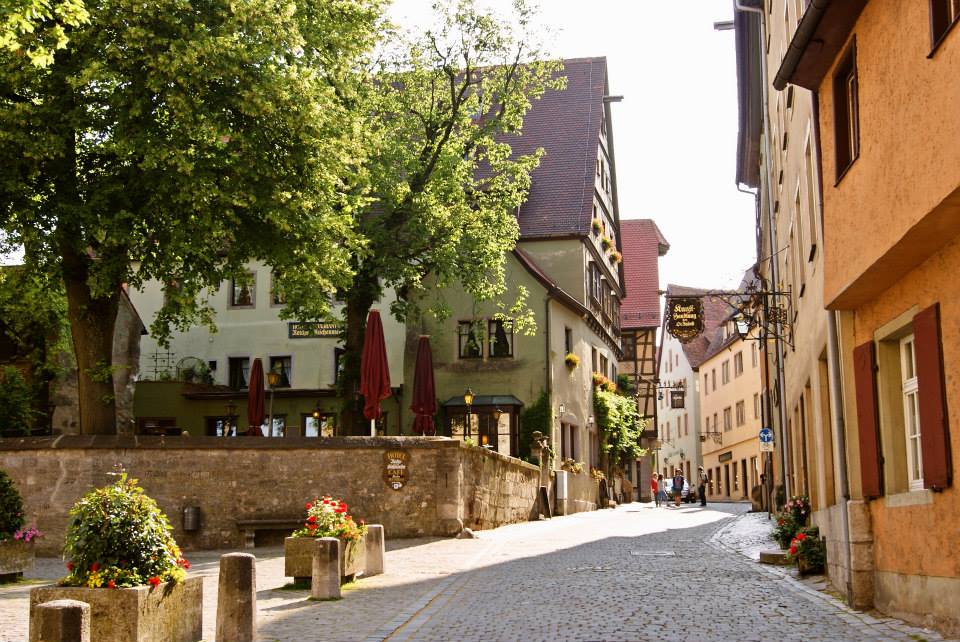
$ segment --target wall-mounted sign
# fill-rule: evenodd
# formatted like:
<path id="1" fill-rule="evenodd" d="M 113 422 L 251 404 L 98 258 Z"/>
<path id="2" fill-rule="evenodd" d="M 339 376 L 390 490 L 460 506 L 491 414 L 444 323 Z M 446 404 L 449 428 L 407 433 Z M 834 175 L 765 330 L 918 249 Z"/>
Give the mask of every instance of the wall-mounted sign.
<path id="1" fill-rule="evenodd" d="M 681 390 L 670 390 L 670 405 L 671 409 L 681 409 L 685 408 L 685 390 L 679 389 Z"/>
<path id="2" fill-rule="evenodd" d="M 408 470 L 409 452 L 400 450 L 392 450 L 384 453 L 384 477 L 385 481 L 390 488 L 394 490 L 399 490 L 408 482 Z"/>
<path id="3" fill-rule="evenodd" d="M 730 461 L 732 458 L 732 451 L 728 451 L 728 452 L 720 454 L 718 457 L 718 462 L 722 463 L 725 462 Z"/>
<path id="4" fill-rule="evenodd" d="M 700 298 L 694 297 L 673 297 L 667 299 L 667 311 L 666 328 L 668 332 L 682 343 L 686 343 L 694 339 L 703 332 L 703 308 Z"/>
<path id="5" fill-rule="evenodd" d="M 288 322 L 288 338 L 293 339 L 331 338 L 339 337 L 343 328 L 342 324 L 327 322 Z"/>

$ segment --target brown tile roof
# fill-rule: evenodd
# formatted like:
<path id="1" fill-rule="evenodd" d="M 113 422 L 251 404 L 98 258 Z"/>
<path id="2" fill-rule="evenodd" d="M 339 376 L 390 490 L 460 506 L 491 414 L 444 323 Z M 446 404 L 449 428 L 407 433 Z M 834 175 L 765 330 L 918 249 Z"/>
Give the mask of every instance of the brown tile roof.
<path id="1" fill-rule="evenodd" d="M 732 309 L 728 303 L 721 298 L 705 296 L 702 300 L 704 311 L 704 333 L 693 340 L 683 345 L 684 354 L 691 366 L 696 369 L 710 356 L 716 353 L 711 351 L 715 346 L 715 340 L 721 335 L 720 327 L 725 319 L 729 317 Z M 708 293 L 709 289 L 690 287 L 670 284 L 667 288 L 667 296 L 689 296 L 704 295 Z"/>
<path id="2" fill-rule="evenodd" d="M 666 254 L 670 247 L 653 219 L 632 219 L 620 221 L 620 239 L 622 247 L 624 282 L 626 296 L 621 302 L 620 317 L 622 329 L 628 329 L 660 327 L 660 302 L 659 291 L 658 258 Z"/>
<path id="3" fill-rule="evenodd" d="M 547 91 L 541 99 L 534 101 L 525 118 L 521 135 L 504 137 L 516 154 L 529 154 L 542 147 L 546 152 L 534 174 L 529 195 L 519 211 L 520 236 L 525 239 L 584 234 L 589 233 L 592 211 L 599 136 L 604 105 L 602 99 L 607 89 L 607 70 L 605 57 L 564 60 L 563 74 L 568 80 L 563 91 Z"/>

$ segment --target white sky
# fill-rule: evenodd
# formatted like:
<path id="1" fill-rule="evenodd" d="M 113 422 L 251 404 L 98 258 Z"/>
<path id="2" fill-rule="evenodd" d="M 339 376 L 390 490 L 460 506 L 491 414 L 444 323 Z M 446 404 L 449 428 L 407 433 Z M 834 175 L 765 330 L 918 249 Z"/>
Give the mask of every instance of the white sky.
<path id="1" fill-rule="evenodd" d="M 714 31 L 713 22 L 733 19 L 731 0 L 541 0 L 541 20 L 552 33 L 551 54 L 564 58 L 603 56 L 607 58 L 611 94 L 624 96 L 623 102 L 613 105 L 613 125 L 621 218 L 653 218 L 672 247 L 660 263 L 660 283 L 718 288 L 735 287 L 755 258 L 754 197 L 737 191 L 735 180 L 737 113 L 734 31 Z M 389 15 L 401 26 L 412 27 L 430 22 L 432 0 L 395 0 Z M 510 0 L 482 0 L 482 4 L 506 14 L 511 6 Z"/>

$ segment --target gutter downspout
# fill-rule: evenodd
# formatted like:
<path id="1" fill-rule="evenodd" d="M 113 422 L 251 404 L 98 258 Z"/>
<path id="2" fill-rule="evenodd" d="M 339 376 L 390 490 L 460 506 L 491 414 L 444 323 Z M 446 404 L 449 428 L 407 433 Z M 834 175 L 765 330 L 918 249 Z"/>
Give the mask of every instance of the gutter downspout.
<path id="1" fill-rule="evenodd" d="M 765 52 L 766 30 L 764 8 L 745 5 L 742 0 L 734 0 L 735 10 L 759 15 L 760 31 L 760 39 L 759 43 L 763 107 L 763 131 L 765 147 L 766 191 L 770 247 L 770 266 L 771 284 L 775 289 L 779 281 L 779 272 L 777 260 L 775 219 L 773 213 L 773 205 L 771 163 L 772 156 L 769 132 L 769 89 L 767 63 Z M 779 403 L 781 467 L 785 497 L 790 498 L 790 483 L 787 453 L 789 446 L 789 437 L 786 429 L 787 419 L 785 406 L 786 402 L 783 361 L 782 326 L 779 319 L 776 324 L 775 345 L 776 349 L 775 360 L 776 365 Z"/>
<path id="2" fill-rule="evenodd" d="M 832 402 L 832 433 L 837 462 L 837 469 L 840 487 L 840 517 L 843 549 L 846 557 L 846 571 L 844 575 L 844 590 L 847 603 L 853 605 L 852 568 L 852 547 L 849 522 L 848 503 L 850 499 L 848 466 L 846 448 L 847 443 L 843 399 L 843 391 L 838 320 L 838 311 L 825 310 L 827 317 L 827 330 L 828 384 Z M 817 198 L 818 212 L 820 216 L 821 237 L 825 239 L 825 226 L 823 214 L 823 187 L 820 153 L 819 98 L 818 92 L 811 92 L 812 100 L 812 120 L 811 143 L 817 154 L 817 161 L 814 165 L 818 189 Z"/>

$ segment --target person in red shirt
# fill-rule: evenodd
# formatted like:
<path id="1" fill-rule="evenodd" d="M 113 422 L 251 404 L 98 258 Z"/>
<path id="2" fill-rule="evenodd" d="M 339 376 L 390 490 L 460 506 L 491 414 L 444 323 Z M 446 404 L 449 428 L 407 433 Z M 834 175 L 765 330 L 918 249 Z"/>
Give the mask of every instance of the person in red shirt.
<path id="1" fill-rule="evenodd" d="M 661 505 L 661 501 L 659 493 L 658 474 L 654 473 L 651 478 L 651 493 L 654 498 L 655 502 L 655 506 L 659 507 Z"/>

